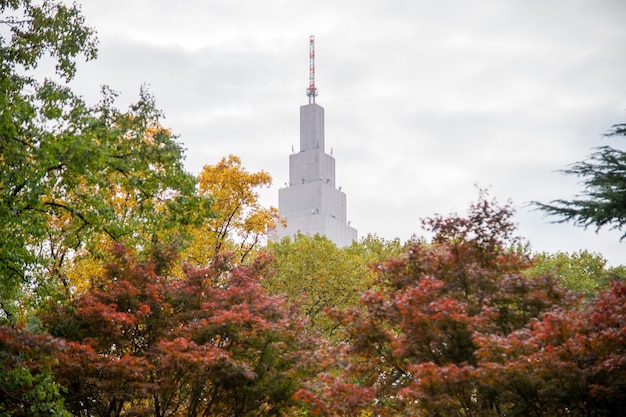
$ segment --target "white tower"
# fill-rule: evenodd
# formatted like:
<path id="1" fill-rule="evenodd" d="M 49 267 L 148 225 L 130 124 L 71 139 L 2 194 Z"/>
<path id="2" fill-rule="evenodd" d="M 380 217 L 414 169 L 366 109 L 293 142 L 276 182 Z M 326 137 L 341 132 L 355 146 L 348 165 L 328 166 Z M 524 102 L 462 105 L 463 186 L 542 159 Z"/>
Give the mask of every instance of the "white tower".
<path id="1" fill-rule="evenodd" d="M 318 92 L 315 86 L 314 45 L 314 36 L 310 36 L 310 66 L 309 87 L 306 91 L 309 98 L 309 104 L 300 107 L 300 151 L 289 156 L 289 186 L 279 190 L 279 214 L 287 220 L 287 228 L 279 227 L 277 233 L 279 238 L 299 233 L 324 235 L 340 247 L 349 245 L 357 239 L 357 231 L 347 223 L 346 195 L 335 186 L 335 159 L 324 151 L 324 109 L 314 102 Z"/>

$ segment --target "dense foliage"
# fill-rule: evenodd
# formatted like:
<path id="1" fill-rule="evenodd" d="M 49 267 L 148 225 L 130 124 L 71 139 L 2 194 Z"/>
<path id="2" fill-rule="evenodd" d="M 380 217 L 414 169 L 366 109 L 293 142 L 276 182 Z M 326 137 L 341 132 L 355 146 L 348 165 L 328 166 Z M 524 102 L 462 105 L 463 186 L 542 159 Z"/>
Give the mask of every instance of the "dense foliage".
<path id="1" fill-rule="evenodd" d="M 129 415 L 178 416 L 215 415 L 244 416 L 278 415 L 293 405 L 292 396 L 313 360 L 310 353 L 318 344 L 305 336 L 301 319 L 279 298 L 266 295 L 258 282 L 268 265 L 269 259 L 260 256 L 249 266 L 236 266 L 227 255 L 217 258 L 210 268 L 186 270 L 184 279 L 173 280 L 161 275 L 167 268 L 167 252 L 160 251 L 144 262 L 138 262 L 123 246 L 116 246 L 114 263 L 109 265 L 99 287 L 88 291 L 72 303 L 52 308 L 42 319 L 53 335 L 64 339 L 66 343 L 56 356 L 58 361 L 54 368 L 57 382 L 69 389 L 65 396 L 67 407 L 74 415 L 112 416 Z"/>
<path id="2" fill-rule="evenodd" d="M 583 294 L 592 297 L 600 291 L 608 288 L 611 280 L 618 277 L 626 277 L 626 268 L 623 266 L 609 266 L 607 260 L 603 258 L 600 254 L 590 252 L 586 250 L 583 250 L 571 253 L 562 252 L 552 253 L 539 253 L 534 255 L 534 259 L 533 266 L 528 270 L 528 274 L 535 275 L 550 273 L 554 274 L 558 279 L 560 284 L 577 293 Z"/>
<path id="3" fill-rule="evenodd" d="M 339 248 L 327 238 L 319 235 L 311 236 L 299 234 L 292 239 L 287 237 L 280 242 L 272 242 L 268 248 L 277 260 L 274 273 L 263 281 L 264 289 L 273 294 L 284 294 L 289 302 L 298 306 L 301 311 L 309 320 L 311 327 L 322 332 L 330 338 L 335 331 L 338 324 L 327 315 L 325 309 L 332 307 L 338 308 L 357 304 L 360 292 L 366 289 L 373 280 L 364 261 L 357 256 L 353 256 L 345 249 Z"/>
<path id="4" fill-rule="evenodd" d="M 93 30 L 86 26 L 77 8 L 48 2 L 33 6 L 29 0 L 0 2 L 0 24 L 3 30 L 0 36 L 0 109 L 0 166 L 0 234 L 5 237 L 0 242 L 0 305 L 5 316 L 15 315 L 15 307 L 11 303 L 17 296 L 18 287 L 38 259 L 37 253 L 30 248 L 43 241 L 47 234 L 47 216 L 50 211 L 61 209 L 55 198 L 41 198 L 50 193 L 50 188 L 57 185 L 57 177 L 76 167 L 76 153 L 88 153 L 88 147 L 64 147 L 67 135 L 58 134 L 72 129 L 73 109 L 83 112 L 80 103 L 66 88 L 47 79 L 42 83 L 37 81 L 32 73 L 41 58 L 48 55 L 55 59 L 57 75 L 63 80 L 71 79 L 76 70 L 74 59 L 81 52 L 89 59 L 95 58 L 96 52 Z"/>
<path id="5" fill-rule="evenodd" d="M 88 58 L 96 57 L 94 31 L 85 25 L 78 8 L 50 1 L 39 2 L 34 6 L 29 0 L 2 2 L 0 23 L 10 29 L 10 37 L 0 36 L 2 59 L 0 103 L 0 235 L 12 238 L 0 240 L 0 275 L 1 315 L 14 319 L 31 292 L 42 298 L 60 290 L 67 299 L 89 278 L 72 273 L 73 266 L 84 258 L 97 259 L 114 242 L 125 241 L 127 245 L 142 249 L 156 239 L 178 239 L 181 225 L 198 223 L 210 215 L 208 198 L 196 194 L 194 177 L 184 171 L 181 146 L 169 131 L 160 125 L 161 114 L 155 107 L 154 99 L 143 89 L 138 102 L 125 113 L 114 107 L 115 92 L 103 87 L 101 102 L 91 107 L 69 89 L 67 83 L 75 73 L 75 57 L 82 53 Z M 58 79 L 37 80 L 37 60 L 48 54 L 56 59 Z"/>
<path id="6" fill-rule="evenodd" d="M 79 55 L 95 58 L 95 32 L 85 24 L 78 7 L 55 1 L 10 0 L 0 2 L 0 85 L 0 369 L 0 416 L 307 416 L 618 416 L 626 399 L 626 292 L 623 267 L 608 267 L 602 256 L 586 252 L 531 255 L 514 235 L 513 207 L 488 200 L 483 193 L 466 215 L 436 216 L 422 223 L 433 240 L 388 241 L 371 235 L 343 249 L 323 237 L 302 235 L 263 245 L 269 232 L 280 220 L 275 208 L 260 205 L 257 190 L 272 183 L 266 171 L 248 173 L 235 155 L 205 167 L 196 179 L 183 169 L 183 150 L 173 134 L 161 124 L 161 115 L 147 90 L 126 112 L 114 107 L 115 93 L 104 87 L 101 102 L 91 107 L 68 88 Z M 591 162 L 575 165 L 572 173 L 590 175 L 588 202 L 563 203 L 571 218 L 582 224 L 623 226 L 623 153 L 603 147 Z M 56 63 L 56 75 L 37 80 L 37 62 L 47 55 Z M 611 134 L 624 135 L 624 126 L 619 124 Z"/>
<path id="7" fill-rule="evenodd" d="M 60 394 L 63 389 L 54 379 L 51 369 L 53 362 L 52 357 L 59 348 L 60 340 L 52 338 L 48 335 L 38 335 L 28 331 L 20 326 L 16 327 L 4 325 L 0 327 L 0 416 L 46 416 L 50 415 L 67 416 L 71 415 L 64 409 L 64 401 Z"/>
<path id="8" fill-rule="evenodd" d="M 207 265 L 213 256 L 223 251 L 228 251 L 236 254 L 237 259 L 242 262 L 264 243 L 270 231 L 283 221 L 279 216 L 276 207 L 264 208 L 259 201 L 258 189 L 271 186 L 271 176 L 265 171 L 249 172 L 243 167 L 240 158 L 230 155 L 214 165 L 205 165 L 198 177 L 198 191 L 200 195 L 213 200 L 211 208 L 216 215 L 193 229 L 193 242 L 185 253 L 187 261 L 200 266 Z"/>
<path id="9" fill-rule="evenodd" d="M 483 199 L 471 207 L 467 217 L 437 217 L 424 221 L 434 236 L 431 244 L 416 244 L 402 256 L 380 264 L 378 278 L 374 289 L 365 293 L 361 300 L 364 307 L 337 311 L 334 315 L 344 324 L 346 345 L 336 355 L 337 369 L 323 375 L 310 388 L 299 391 L 297 396 L 309 404 L 311 413 L 323 415 L 438 416 L 561 416 L 616 415 L 618 403 L 626 400 L 623 383 L 616 382 L 625 376 L 626 366 L 623 311 L 626 284 L 617 282 L 586 306 L 583 300 L 559 285 L 558 278 L 551 274 L 526 274 L 533 261 L 521 251 L 512 236 L 511 209 Z"/>

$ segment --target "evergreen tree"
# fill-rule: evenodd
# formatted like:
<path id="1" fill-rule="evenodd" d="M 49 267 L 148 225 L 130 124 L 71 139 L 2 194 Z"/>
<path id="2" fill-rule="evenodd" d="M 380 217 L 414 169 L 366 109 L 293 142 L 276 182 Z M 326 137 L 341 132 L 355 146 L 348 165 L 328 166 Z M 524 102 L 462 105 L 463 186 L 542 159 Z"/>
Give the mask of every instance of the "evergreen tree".
<path id="1" fill-rule="evenodd" d="M 569 168 L 562 171 L 567 175 L 574 175 L 584 178 L 582 182 L 584 189 L 580 195 L 570 200 L 557 199 L 548 204 L 534 202 L 532 203 L 548 214 L 560 217 L 559 223 L 572 221 L 577 226 L 587 227 L 592 225 L 596 226 L 596 231 L 604 226 L 608 226 L 612 229 L 622 230 L 626 222 L 626 152 L 608 146 L 596 147 L 587 160 L 575 163 Z M 626 124 L 615 124 L 605 135 L 606 137 L 621 136 L 626 136 Z M 620 239 L 626 238 L 625 232 Z"/>

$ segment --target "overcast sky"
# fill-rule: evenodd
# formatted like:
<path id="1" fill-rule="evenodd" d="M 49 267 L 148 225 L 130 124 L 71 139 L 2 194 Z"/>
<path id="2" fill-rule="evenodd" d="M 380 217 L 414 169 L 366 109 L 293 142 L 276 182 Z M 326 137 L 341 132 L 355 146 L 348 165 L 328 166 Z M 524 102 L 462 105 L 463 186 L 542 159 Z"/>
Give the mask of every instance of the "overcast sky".
<path id="1" fill-rule="evenodd" d="M 166 117 L 163 123 L 176 133 L 186 149 L 186 167 L 194 173 L 230 154 L 239 155 L 248 171 L 267 170 L 275 180 L 272 188 L 262 192 L 263 204 L 278 206 L 278 189 L 288 181 L 288 155 L 299 146 L 299 106 L 307 103 L 309 34 L 316 35 L 316 82 L 319 92 L 317 101 L 326 111 L 326 150 L 336 157 L 337 184 L 347 193 L 348 217 L 361 236 L 371 233 L 390 239 L 421 235 L 420 219 L 436 214 L 463 213 L 478 197 L 477 184 L 503 203 L 510 199 L 515 206 L 519 234 L 530 242 L 534 251 L 574 251 L 585 249 L 600 253 L 614 265 L 626 263 L 626 243 L 619 243 L 620 232 L 584 230 L 569 224 L 557 225 L 527 206 L 527 202 L 570 198 L 581 190 L 577 178 L 564 176 L 557 171 L 586 158 L 594 147 L 605 145 L 626 149 L 622 140 L 601 138 L 613 124 L 626 122 L 626 0 L 527 0 L 431 1 L 409 0 L 188 0 L 175 2 L 160 0 L 81 0 L 83 14 L 99 34 L 99 59 L 80 65 L 74 88 L 92 103 L 97 100 L 101 83 L 120 91 L 120 108 L 137 99 L 140 86 L 146 83 Z"/>

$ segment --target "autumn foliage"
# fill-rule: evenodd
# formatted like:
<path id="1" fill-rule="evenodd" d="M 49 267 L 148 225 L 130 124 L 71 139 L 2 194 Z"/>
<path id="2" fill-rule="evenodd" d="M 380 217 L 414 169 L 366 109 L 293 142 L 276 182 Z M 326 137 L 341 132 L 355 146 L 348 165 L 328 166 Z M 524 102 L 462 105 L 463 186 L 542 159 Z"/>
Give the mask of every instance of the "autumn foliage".
<path id="1" fill-rule="evenodd" d="M 54 380 L 51 370 L 54 355 L 60 347 L 61 340 L 55 339 L 48 335 L 34 334 L 19 326 L 0 325 L 0 416 L 68 415 L 63 406 L 63 400 L 60 394 L 63 389 Z"/>
<path id="2" fill-rule="evenodd" d="M 315 345 L 301 333 L 302 323 L 279 298 L 265 295 L 258 281 L 269 260 L 260 257 L 250 266 L 233 266 L 229 256 L 220 256 L 209 269 L 187 270 L 185 279 L 173 280 L 161 275 L 152 261 L 141 262 L 133 258 L 123 246 L 115 246 L 115 262 L 108 266 L 101 288 L 86 293 L 71 304 L 54 309 L 44 319 L 52 334 L 67 340 L 66 347 L 57 355 L 58 363 L 54 368 L 57 381 L 67 388 L 66 408 L 76 415 L 114 416 L 125 415 L 176 416 L 216 415 L 233 416 L 256 415 L 276 415 L 293 405 L 292 395 L 312 360 L 309 353 Z"/>
<path id="3" fill-rule="evenodd" d="M 434 235 L 431 244 L 416 244 L 405 255 L 377 265 L 378 278 L 375 288 L 365 293 L 361 300 L 364 307 L 334 312 L 343 325 L 346 341 L 338 370 L 330 375 L 323 375 L 311 388 L 298 391 L 297 396 L 308 403 L 313 414 L 325 415 L 436 416 L 505 416 L 618 415 L 617 404 L 626 400 L 624 378 L 626 374 L 624 302 L 626 284 L 618 282 L 588 305 L 561 287 L 551 275 L 529 276 L 523 272 L 532 265 L 532 260 L 521 250 L 512 236 L 511 209 L 483 199 L 470 208 L 468 216 L 435 217 L 423 223 Z"/>
<path id="4" fill-rule="evenodd" d="M 481 196 L 465 216 L 435 216 L 422 222 L 431 240 L 416 237 L 405 243 L 370 236 L 341 249 L 321 236 L 300 236 L 264 245 L 270 231 L 282 221 L 276 208 L 261 206 L 258 192 L 272 183 L 267 171 L 247 172 L 236 155 L 225 157 L 216 165 L 206 165 L 196 179 L 184 169 L 182 145 L 163 120 L 151 94 L 143 87 L 138 100 L 125 112 L 115 107 L 116 92 L 103 86 L 101 103 L 90 105 L 70 90 L 78 56 L 96 58 L 96 32 L 86 24 L 78 6 L 55 0 L 11 0 L 0 4 L 0 86 L 0 416 L 160 417 L 223 416 L 519 416 L 598 417 L 623 415 L 626 402 L 626 285 L 623 267 L 607 269 L 602 258 L 589 253 L 534 256 L 514 235 L 513 210 Z M 622 152 L 601 147 L 589 163 L 579 163 L 570 171 L 597 180 L 586 182 L 589 200 L 538 206 L 582 225 L 624 224 Z M 56 68 L 49 74 L 37 64 L 43 59 Z M 623 124 L 610 134 L 624 135 Z"/>
<path id="5" fill-rule="evenodd" d="M 243 167 L 240 158 L 230 154 L 227 158 L 223 158 L 216 165 L 205 165 L 198 177 L 198 191 L 201 196 L 212 199 L 214 216 L 192 230 L 193 242 L 186 250 L 185 256 L 188 262 L 201 266 L 207 265 L 213 256 L 225 251 L 231 252 L 242 262 L 266 241 L 269 232 L 284 221 L 278 214 L 278 209 L 274 207 L 265 208 L 260 204 L 258 190 L 271 186 L 271 176 L 265 171 L 249 172 Z"/>
<path id="6" fill-rule="evenodd" d="M 217 254 L 206 269 L 182 265 L 183 277 L 169 274 L 180 255 L 176 247 L 156 244 L 141 256 L 119 244 L 112 248 L 111 261 L 85 292 L 69 301 L 52 300 L 40 308 L 30 329 L 9 324 L 0 327 L 0 398 L 3 412 L 19 415 L 54 413 L 81 416 L 262 416 L 285 415 L 367 416 L 618 416 L 626 399 L 626 282 L 614 279 L 609 288 L 592 296 L 568 291 L 551 271 L 528 273 L 536 262 L 513 235 L 512 209 L 483 198 L 469 208 L 468 216 L 436 216 L 423 222 L 433 240 L 413 242 L 405 251 L 370 265 L 376 277 L 358 301 L 325 309 L 325 317 L 334 323 L 332 336 L 303 318 L 304 300 L 287 287 L 284 295 L 269 295 L 261 284 L 271 284 L 291 268 L 295 276 L 305 276 L 307 265 L 264 250 L 247 264 L 226 253 Z M 322 280 L 343 279 L 343 268 L 315 271 Z M 289 251 L 290 243 L 284 242 L 274 249 Z M 322 296 L 330 286 L 322 285 L 315 290 Z M 289 259 L 289 266 L 275 267 Z"/>

